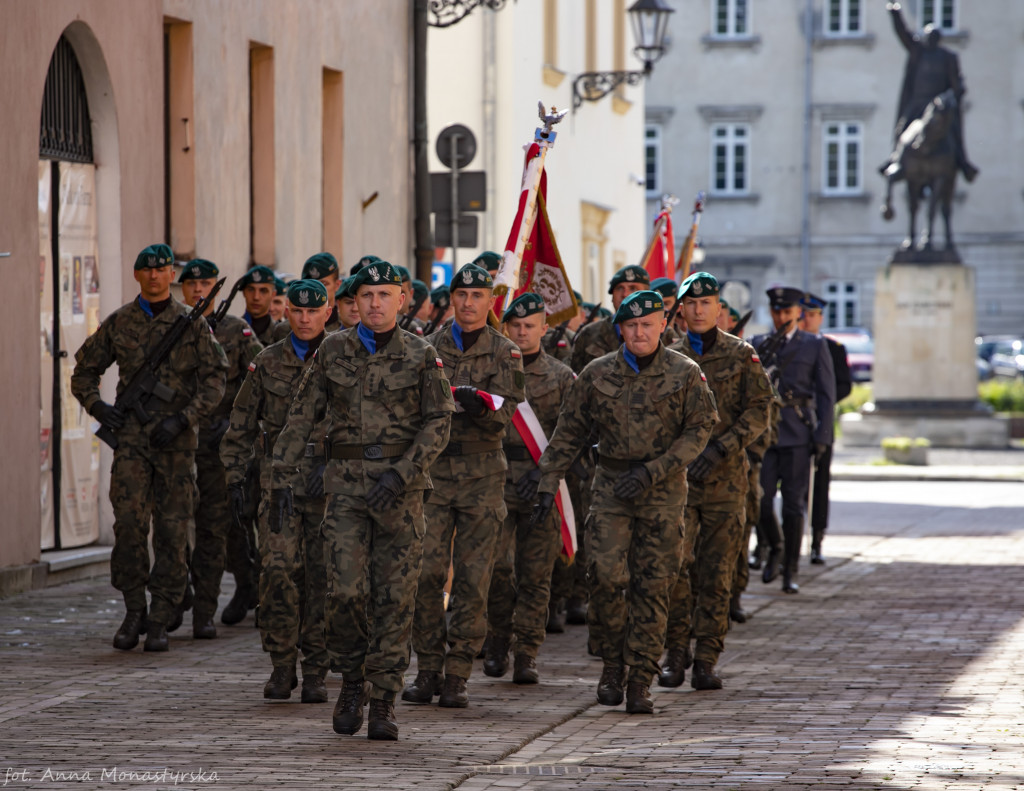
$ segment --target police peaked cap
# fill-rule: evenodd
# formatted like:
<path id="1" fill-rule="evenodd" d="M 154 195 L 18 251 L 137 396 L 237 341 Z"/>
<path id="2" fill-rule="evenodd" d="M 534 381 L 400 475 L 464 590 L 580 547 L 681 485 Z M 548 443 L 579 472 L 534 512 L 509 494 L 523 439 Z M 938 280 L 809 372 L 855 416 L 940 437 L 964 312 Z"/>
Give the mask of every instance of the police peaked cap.
<path id="1" fill-rule="evenodd" d="M 766 293 L 769 299 L 771 309 L 777 310 L 796 305 L 798 305 L 804 296 L 805 292 L 801 289 L 790 287 L 779 286 L 768 289 Z"/>
<path id="2" fill-rule="evenodd" d="M 496 272 L 500 267 L 502 256 L 496 252 L 490 251 L 484 251 L 471 262 L 489 272 Z"/>
<path id="3" fill-rule="evenodd" d="M 630 319 L 638 318 L 655 313 L 664 315 L 664 304 L 661 294 L 655 291 L 645 290 L 631 293 L 623 300 L 613 318 L 613 323 L 617 324 Z"/>
<path id="4" fill-rule="evenodd" d="M 179 276 L 178 282 L 182 283 L 188 280 L 216 278 L 219 274 L 219 268 L 213 262 L 203 259 L 197 259 L 189 260 L 184 266 Z"/>
<path id="5" fill-rule="evenodd" d="M 241 281 L 243 287 L 252 284 L 256 284 L 275 285 L 276 275 L 269 267 L 262 265 L 256 265 L 246 272 Z"/>
<path id="6" fill-rule="evenodd" d="M 638 283 L 648 287 L 650 283 L 649 275 L 646 270 L 639 266 L 635 265 L 629 265 L 618 270 L 611 279 L 609 286 L 608 293 L 612 294 L 617 286 L 623 282 Z"/>
<path id="7" fill-rule="evenodd" d="M 134 271 L 150 268 L 159 268 L 172 265 L 174 258 L 172 250 L 168 245 L 159 243 L 150 245 L 143 249 L 137 256 L 134 266 Z"/>
<path id="8" fill-rule="evenodd" d="M 327 304 L 327 289 L 319 280 L 311 279 L 300 279 L 289 284 L 287 290 L 287 299 L 292 305 L 302 308 L 310 308 L 321 307 Z"/>
<path id="9" fill-rule="evenodd" d="M 351 292 L 354 296 L 362 285 L 378 286 L 389 285 L 396 285 L 401 286 L 402 280 L 397 267 L 385 261 L 378 260 L 360 268 L 356 274 L 352 276 Z"/>
<path id="10" fill-rule="evenodd" d="M 692 297 L 696 298 L 700 297 L 715 296 L 719 294 L 719 284 L 716 278 L 708 272 L 695 272 L 686 278 L 680 286 L 679 293 L 681 297 Z"/>
<path id="11" fill-rule="evenodd" d="M 659 292 L 663 297 L 676 296 L 678 285 L 675 280 L 665 277 L 660 277 L 650 282 L 650 289 Z"/>
<path id="12" fill-rule="evenodd" d="M 473 263 L 469 263 L 462 267 L 453 277 L 449 287 L 452 292 L 457 289 L 462 288 L 485 288 L 489 290 L 493 288 L 493 281 L 489 273 L 483 268 Z"/>
<path id="13" fill-rule="evenodd" d="M 502 322 L 506 322 L 513 318 L 521 318 L 539 313 L 545 313 L 545 304 L 541 296 L 532 292 L 527 292 L 514 299 L 509 305 L 502 317 Z"/>
<path id="14" fill-rule="evenodd" d="M 335 257 L 330 252 L 320 252 L 308 258 L 303 267 L 301 277 L 304 279 L 315 279 L 319 280 L 332 274 L 337 274 L 339 270 L 338 263 Z"/>
<path id="15" fill-rule="evenodd" d="M 804 294 L 804 295 L 800 302 L 801 307 L 806 310 L 822 310 L 827 306 L 828 301 L 809 292 Z"/>

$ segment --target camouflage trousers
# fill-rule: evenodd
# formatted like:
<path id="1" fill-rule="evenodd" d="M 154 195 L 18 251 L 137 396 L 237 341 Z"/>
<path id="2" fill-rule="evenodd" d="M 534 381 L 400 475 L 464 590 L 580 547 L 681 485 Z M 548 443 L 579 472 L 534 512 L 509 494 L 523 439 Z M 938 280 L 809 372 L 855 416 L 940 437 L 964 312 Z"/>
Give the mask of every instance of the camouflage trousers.
<path id="1" fill-rule="evenodd" d="M 729 625 L 729 605 L 735 571 L 735 560 L 744 532 L 745 500 L 717 503 L 702 503 L 692 487 L 684 515 L 684 538 L 683 561 L 672 592 L 666 641 L 668 650 L 680 650 L 689 654 L 691 636 L 697 639 L 693 658 L 714 665 L 724 648 L 724 641 Z"/>
<path id="2" fill-rule="evenodd" d="M 585 530 L 590 598 L 588 617 L 591 638 L 607 666 L 630 666 L 630 679 L 648 685 L 659 671 L 659 662 L 663 651 L 671 590 L 679 574 L 683 542 L 682 520 L 679 508 L 637 509 L 631 514 L 622 512 L 627 504 L 607 493 L 595 491 Z"/>
<path id="3" fill-rule="evenodd" d="M 231 517 L 227 490 L 225 469 L 216 448 L 211 448 L 203 443 L 203 435 L 195 457 L 197 477 L 198 502 L 195 513 L 195 542 L 191 557 L 190 568 L 194 590 L 193 610 L 196 614 L 212 617 L 217 609 L 221 581 L 224 570 L 227 532 Z"/>
<path id="4" fill-rule="evenodd" d="M 259 529 L 257 515 L 257 509 L 263 495 L 258 476 L 253 470 L 253 474 L 247 474 L 245 480 L 248 498 L 252 512 L 243 519 L 241 525 L 235 519 L 229 519 L 226 531 L 226 540 L 224 570 L 234 576 L 236 587 L 255 589 L 257 585 L 260 565 L 256 533 Z"/>
<path id="5" fill-rule="evenodd" d="M 552 572 L 562 543 L 557 510 L 553 510 L 545 524 L 536 528 L 530 526 L 532 503 L 518 498 L 512 486 L 506 486 L 505 501 L 508 512 L 502 524 L 497 543 L 487 606 L 488 631 L 493 638 L 507 644 L 515 640 L 514 653 L 536 657 L 545 635 Z"/>
<path id="6" fill-rule="evenodd" d="M 469 679 L 475 658 L 486 636 L 486 611 L 495 547 L 499 530 L 506 514 L 503 492 L 505 471 L 472 479 L 448 479 L 432 474 L 435 488 L 425 507 L 426 532 L 423 544 L 423 562 L 416 599 L 413 633 L 413 648 L 417 654 L 418 668 Z M 449 615 L 446 623 L 443 594 L 450 562 L 454 568 Z"/>
<path id="7" fill-rule="evenodd" d="M 425 529 L 423 511 L 424 491 L 416 490 L 403 495 L 393 510 L 382 512 L 368 509 L 364 498 L 338 494 L 330 494 L 323 529 L 327 569 L 327 591 L 325 621 L 327 645 L 332 670 L 350 679 L 365 678 L 372 683 L 371 697 L 393 701 L 403 687 L 403 675 L 409 664 L 414 609 L 422 556 L 422 542 Z"/>
<path id="8" fill-rule="evenodd" d="M 271 532 L 269 526 L 269 502 L 265 499 L 261 505 L 259 522 L 262 569 L 259 578 L 259 601 L 258 622 L 264 651 L 270 653 L 274 666 L 294 667 L 301 648 L 303 674 L 315 673 L 329 667 L 324 632 L 324 609 L 326 582 L 323 539 L 321 529 L 324 513 L 324 499 L 295 496 L 293 514 L 287 518 L 280 533 Z"/>
<path id="9" fill-rule="evenodd" d="M 167 624 L 172 621 L 184 593 L 187 579 L 186 549 L 188 533 L 193 529 L 195 493 L 194 451 L 150 451 L 123 443 L 114 452 L 109 496 L 113 508 L 115 541 L 110 561 L 112 585 L 123 594 L 127 610 L 146 609 L 146 591 L 148 586 L 151 600 L 148 618 L 152 622 Z M 151 569 L 148 542 L 152 522 L 153 563 Z"/>
<path id="10" fill-rule="evenodd" d="M 749 465 L 748 486 L 745 504 L 744 525 L 738 550 L 736 566 L 731 595 L 733 599 L 738 599 L 747 588 L 749 583 L 749 564 L 750 542 L 751 535 L 759 519 L 761 492 L 760 477 L 761 463 L 748 456 Z"/>

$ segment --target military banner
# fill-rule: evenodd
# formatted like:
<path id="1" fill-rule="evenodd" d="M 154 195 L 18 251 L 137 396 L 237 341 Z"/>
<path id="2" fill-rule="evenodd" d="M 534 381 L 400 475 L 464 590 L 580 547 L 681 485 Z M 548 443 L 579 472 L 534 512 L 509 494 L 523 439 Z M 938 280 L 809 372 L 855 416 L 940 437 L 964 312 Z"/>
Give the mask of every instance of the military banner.
<path id="1" fill-rule="evenodd" d="M 652 281 L 657 278 L 666 277 L 675 280 L 675 261 L 674 240 L 671 216 L 672 206 L 679 201 L 673 198 L 667 197 L 662 199 L 662 208 L 655 221 L 654 230 L 652 237 L 640 266 L 645 269 Z"/>

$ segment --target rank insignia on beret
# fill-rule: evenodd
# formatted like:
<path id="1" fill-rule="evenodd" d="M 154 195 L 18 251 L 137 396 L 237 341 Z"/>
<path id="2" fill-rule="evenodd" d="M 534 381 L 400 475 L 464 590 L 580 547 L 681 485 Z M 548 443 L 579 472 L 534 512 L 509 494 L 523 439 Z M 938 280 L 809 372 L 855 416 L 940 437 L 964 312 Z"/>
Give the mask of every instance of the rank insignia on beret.
<path id="1" fill-rule="evenodd" d="M 315 279 L 320 279 L 320 273 L 318 268 L 314 266 L 309 268 L 308 272 L 311 277 Z"/>
<path id="2" fill-rule="evenodd" d="M 703 286 L 699 280 L 693 282 L 692 291 L 695 296 L 700 296 L 703 290 Z"/>
<path id="3" fill-rule="evenodd" d="M 199 278 L 200 276 L 200 268 L 197 266 L 193 266 L 190 270 L 190 274 L 192 277 Z"/>
<path id="4" fill-rule="evenodd" d="M 630 303 L 630 309 L 634 316 L 640 316 L 644 310 L 638 301 Z"/>
<path id="5" fill-rule="evenodd" d="M 523 317 L 526 315 L 526 308 L 524 304 L 520 303 L 515 306 L 514 311 L 518 317 Z"/>
<path id="6" fill-rule="evenodd" d="M 626 269 L 624 276 L 627 281 L 635 281 L 635 275 L 631 269 Z"/>
<path id="7" fill-rule="evenodd" d="M 309 303 L 309 290 L 300 290 L 298 296 L 299 302 L 304 305 Z"/>
<path id="8" fill-rule="evenodd" d="M 470 270 L 463 271 L 462 279 L 464 283 L 469 284 L 473 283 L 473 274 Z"/>
<path id="9" fill-rule="evenodd" d="M 380 279 L 380 274 L 376 266 L 368 268 L 369 275 L 374 282 L 378 282 Z"/>

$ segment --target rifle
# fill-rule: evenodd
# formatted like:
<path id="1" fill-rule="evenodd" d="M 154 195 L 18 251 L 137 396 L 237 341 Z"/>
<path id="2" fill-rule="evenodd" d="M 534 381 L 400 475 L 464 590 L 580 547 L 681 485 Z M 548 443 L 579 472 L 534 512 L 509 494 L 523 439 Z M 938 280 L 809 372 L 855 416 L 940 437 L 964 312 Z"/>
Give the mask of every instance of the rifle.
<path id="1" fill-rule="evenodd" d="M 584 321 L 577 330 L 577 332 L 594 321 L 595 321 L 599 314 L 602 304 L 599 302 L 594 304 L 588 313 Z"/>
<path id="2" fill-rule="evenodd" d="M 423 331 L 424 337 L 425 337 L 433 333 L 437 328 L 441 321 L 441 319 L 447 309 L 447 305 L 436 305 L 428 322 Z"/>
<path id="3" fill-rule="evenodd" d="M 682 300 L 677 295 L 677 299 L 668 313 L 666 317 L 667 321 L 666 327 L 662 334 L 662 340 L 664 341 L 667 335 L 672 328 L 673 324 L 681 305 Z"/>
<path id="4" fill-rule="evenodd" d="M 734 336 L 740 337 L 746 325 L 752 316 L 753 312 L 752 310 L 746 313 L 737 323 L 731 332 Z"/>
<path id="5" fill-rule="evenodd" d="M 570 320 L 565 320 L 555 327 L 554 332 L 545 344 L 547 350 L 550 351 L 557 348 L 559 342 L 564 336 Z"/>
<path id="6" fill-rule="evenodd" d="M 791 328 L 791 324 L 784 324 L 772 334 L 768 336 L 757 350 L 760 360 L 774 387 L 778 389 L 778 381 L 781 375 L 781 370 L 777 370 L 778 354 L 784 343 L 787 334 Z"/>
<path id="7" fill-rule="evenodd" d="M 200 318 L 226 281 L 223 277 L 216 284 L 209 295 L 200 299 L 188 315 L 179 315 L 168 331 L 163 336 L 157 345 L 146 357 L 141 367 L 136 371 L 123 391 L 116 399 L 114 407 L 125 413 L 134 412 L 140 424 L 144 424 L 150 421 L 151 417 L 144 404 L 152 397 L 156 397 L 168 404 L 174 397 L 176 392 L 157 380 L 156 371 L 169 356 L 175 345 L 194 321 Z M 113 430 L 106 425 L 102 425 L 95 435 L 115 450 L 119 446 Z"/>
<path id="8" fill-rule="evenodd" d="M 243 277 L 238 280 L 234 283 L 227 296 L 220 304 L 207 320 L 212 329 L 215 330 L 220 321 L 224 318 L 234 298 L 242 286 Z M 211 297 L 219 291 L 220 285 L 212 292 Z M 222 284 L 224 280 L 219 281 Z"/>
<path id="9" fill-rule="evenodd" d="M 398 323 L 399 327 L 404 330 L 408 330 L 411 325 L 416 315 L 429 297 L 429 292 L 413 303 L 408 313 L 403 316 Z"/>

